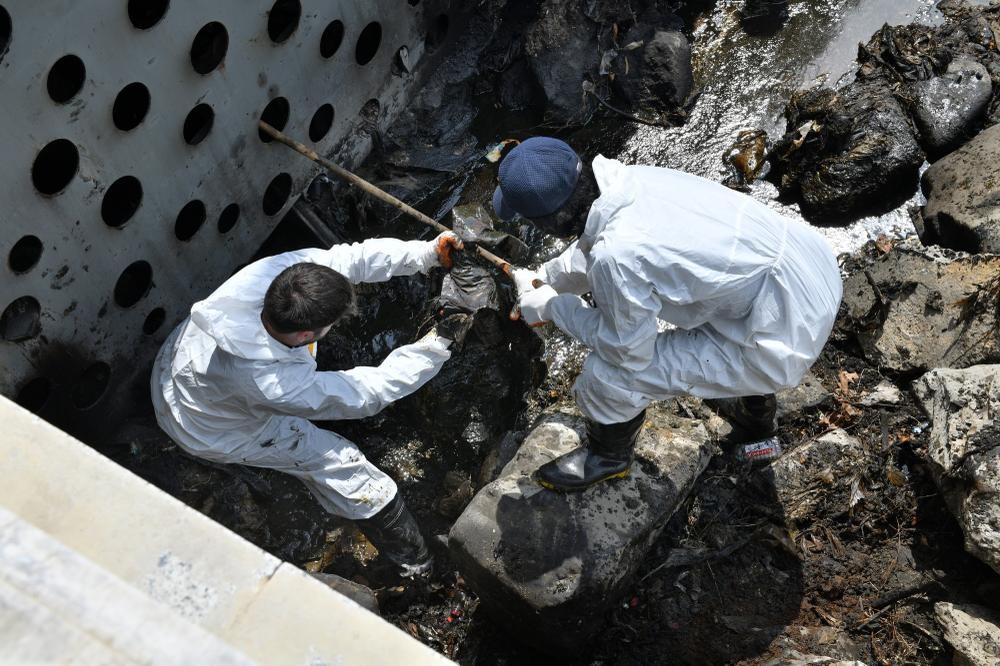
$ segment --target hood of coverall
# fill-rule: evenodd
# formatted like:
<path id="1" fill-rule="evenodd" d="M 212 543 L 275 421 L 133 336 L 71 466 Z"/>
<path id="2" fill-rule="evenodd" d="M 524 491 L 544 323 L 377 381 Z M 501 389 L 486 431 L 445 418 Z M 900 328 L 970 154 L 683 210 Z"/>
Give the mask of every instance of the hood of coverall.
<path id="1" fill-rule="evenodd" d="M 214 340 L 217 346 L 225 352 L 245 359 L 266 361 L 299 358 L 305 348 L 290 348 L 271 337 L 263 326 L 261 315 L 266 289 L 284 266 L 269 265 L 265 262 L 257 262 L 241 270 L 207 298 L 194 304 L 191 310 L 191 321 Z"/>
<path id="2" fill-rule="evenodd" d="M 617 161 L 599 155 L 592 161 L 592 170 L 601 195 L 595 200 L 590 209 L 583 233 L 579 237 L 578 247 L 585 253 L 589 252 L 593 244 L 612 218 L 615 211 L 631 203 L 634 198 L 633 190 L 624 165 Z"/>

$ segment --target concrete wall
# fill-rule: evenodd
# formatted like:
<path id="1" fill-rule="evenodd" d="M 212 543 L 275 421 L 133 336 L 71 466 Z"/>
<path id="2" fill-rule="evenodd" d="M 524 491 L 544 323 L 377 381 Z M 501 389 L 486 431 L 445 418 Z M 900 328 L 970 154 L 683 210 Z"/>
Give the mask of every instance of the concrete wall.
<path id="1" fill-rule="evenodd" d="M 287 102 L 286 132 L 349 165 L 369 151 L 369 135 L 358 131 L 359 124 L 384 126 L 405 102 L 421 70 L 455 30 L 449 0 L 214 0 L 205 3 L 194 0 L 0 0 L 0 116 L 3 120 L 3 159 L 0 163 L 0 229 L 0 367 L 0 392 L 71 432 L 94 437 L 113 421 L 130 394 L 145 392 L 145 371 L 159 344 L 195 301 L 206 295 L 254 253 L 316 171 L 312 164 L 283 146 L 259 139 L 256 123 L 270 102 L 281 97 Z"/>
<path id="2" fill-rule="evenodd" d="M 0 420 L 5 426 L 0 442 L 0 663 L 238 663 L 242 654 L 261 664 L 446 664 L 448 660 L 294 566 L 277 559 L 0 396 Z M 200 650 L 202 659 L 189 658 Z"/>

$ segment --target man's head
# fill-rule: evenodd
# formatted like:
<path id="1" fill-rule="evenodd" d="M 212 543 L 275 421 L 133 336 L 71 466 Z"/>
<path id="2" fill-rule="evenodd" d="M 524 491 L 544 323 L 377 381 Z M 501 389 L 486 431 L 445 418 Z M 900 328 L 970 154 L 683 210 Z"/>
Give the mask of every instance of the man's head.
<path id="1" fill-rule="evenodd" d="M 532 137 L 517 146 L 502 160 L 499 171 L 499 185 L 494 192 L 493 205 L 496 212 L 505 221 L 518 214 L 528 219 L 545 232 L 562 237 L 570 236 L 581 232 L 585 221 L 577 203 L 583 163 L 573 149 L 563 141 L 549 137 Z"/>
<path id="2" fill-rule="evenodd" d="M 286 345 L 294 347 L 305 345 L 322 338 L 336 322 L 355 311 L 355 298 L 353 288 L 345 277 L 326 266 L 306 262 L 292 265 L 281 272 L 271 283 L 265 295 L 262 315 L 262 319 L 270 334 Z"/>

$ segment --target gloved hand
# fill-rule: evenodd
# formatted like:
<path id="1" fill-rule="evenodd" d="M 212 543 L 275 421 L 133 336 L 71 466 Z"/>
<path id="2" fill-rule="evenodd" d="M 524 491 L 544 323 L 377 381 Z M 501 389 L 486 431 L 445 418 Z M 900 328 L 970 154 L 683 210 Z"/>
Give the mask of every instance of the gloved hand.
<path id="1" fill-rule="evenodd" d="M 519 298 L 518 303 L 522 319 L 530 326 L 535 327 L 540 326 L 551 320 L 550 308 L 551 302 L 558 294 L 551 286 L 544 285 L 524 293 Z"/>
<path id="2" fill-rule="evenodd" d="M 429 340 L 437 338 L 443 342 L 446 348 L 454 352 L 460 351 L 474 323 L 474 317 L 470 314 L 460 312 L 448 314 L 440 313 L 427 320 L 419 327 L 418 331 L 425 331 L 418 334 L 421 340 Z"/>
<path id="3" fill-rule="evenodd" d="M 514 268 L 511 274 L 514 282 L 518 297 L 525 293 L 541 286 L 544 282 L 540 272 L 531 269 L 521 268 Z"/>
<path id="4" fill-rule="evenodd" d="M 455 351 L 461 350 L 465 340 L 474 322 L 473 315 L 464 313 L 454 313 L 446 316 L 435 324 L 434 329 L 440 337 L 453 341 L 449 348 Z"/>
<path id="5" fill-rule="evenodd" d="M 462 250 L 464 245 L 460 238 L 452 231 L 445 231 L 438 235 L 436 239 L 431 242 L 435 243 L 434 249 L 439 265 L 447 270 L 452 269 L 453 261 L 451 255 L 451 249 Z"/>

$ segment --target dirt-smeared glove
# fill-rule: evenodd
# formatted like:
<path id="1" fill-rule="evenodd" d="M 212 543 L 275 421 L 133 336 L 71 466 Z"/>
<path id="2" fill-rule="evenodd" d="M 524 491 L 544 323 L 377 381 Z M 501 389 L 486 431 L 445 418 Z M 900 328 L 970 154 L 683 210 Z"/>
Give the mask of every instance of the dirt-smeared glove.
<path id="1" fill-rule="evenodd" d="M 440 312 L 433 317 L 426 320 L 418 329 L 418 338 L 422 340 L 426 339 L 439 338 L 444 342 L 446 347 L 453 352 L 460 352 L 465 341 L 474 324 L 474 318 L 472 314 L 453 311 L 447 314 Z"/>
<path id="2" fill-rule="evenodd" d="M 522 318 L 527 325 L 534 327 L 540 326 L 551 320 L 550 308 L 551 302 L 558 294 L 553 288 L 547 285 L 543 285 L 537 288 L 522 294 L 519 298 L 518 304 Z"/>
<path id="3" fill-rule="evenodd" d="M 471 314 L 461 313 L 455 313 L 444 317 L 434 325 L 434 329 L 440 337 L 452 341 L 452 345 L 449 348 L 455 351 L 461 350 L 465 340 L 474 323 L 474 319 Z"/>
<path id="4" fill-rule="evenodd" d="M 451 255 L 452 250 L 461 250 L 465 247 L 462 241 L 453 231 L 445 231 L 438 235 L 436 239 L 431 242 L 435 243 L 434 249 L 438 264 L 447 270 L 451 269 L 453 265 L 453 261 Z"/>

